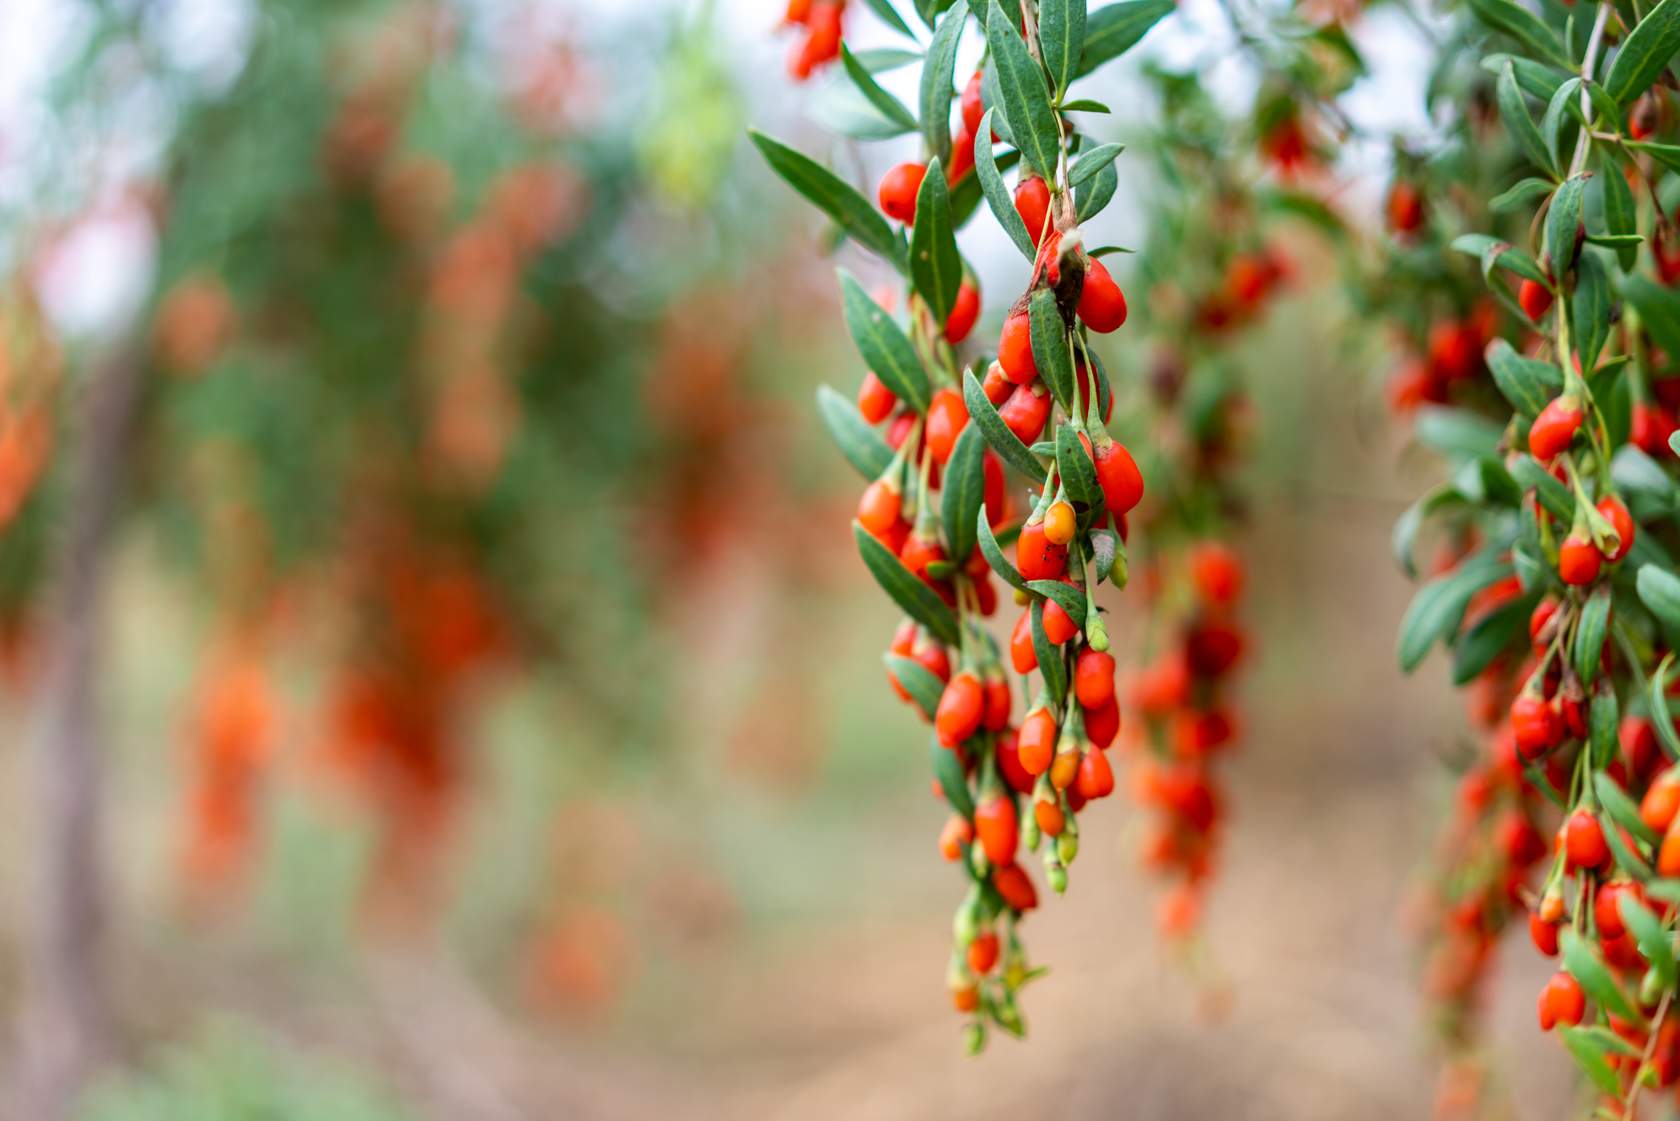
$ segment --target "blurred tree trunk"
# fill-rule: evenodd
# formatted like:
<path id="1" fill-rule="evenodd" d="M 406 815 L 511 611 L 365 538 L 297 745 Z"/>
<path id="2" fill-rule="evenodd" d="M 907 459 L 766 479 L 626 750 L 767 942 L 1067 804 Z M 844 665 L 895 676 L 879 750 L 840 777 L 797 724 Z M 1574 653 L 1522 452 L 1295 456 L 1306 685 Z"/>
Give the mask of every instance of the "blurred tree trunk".
<path id="1" fill-rule="evenodd" d="M 79 426 L 68 442 L 66 515 L 53 551 L 42 648 L 44 654 L 31 733 L 27 801 L 31 814 L 31 873 L 20 1047 L 22 1066 L 17 1084 L 22 1117 L 31 1121 L 66 1121 L 108 1048 L 108 1014 L 101 952 L 106 915 L 100 827 L 103 759 L 96 695 L 103 632 L 102 591 L 141 389 L 142 365 L 135 350 L 125 347 L 97 369 L 85 397 Z"/>

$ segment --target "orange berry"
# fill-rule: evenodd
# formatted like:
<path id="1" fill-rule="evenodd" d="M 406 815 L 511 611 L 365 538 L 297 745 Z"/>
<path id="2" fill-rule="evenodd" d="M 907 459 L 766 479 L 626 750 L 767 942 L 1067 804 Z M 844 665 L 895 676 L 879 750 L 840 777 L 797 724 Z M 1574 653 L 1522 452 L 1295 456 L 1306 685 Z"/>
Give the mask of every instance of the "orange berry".
<path id="1" fill-rule="evenodd" d="M 1044 519 L 1044 530 L 1046 539 L 1053 545 L 1066 546 L 1076 534 L 1076 516 L 1072 507 L 1068 502 L 1058 500 L 1051 505 Z"/>
<path id="2" fill-rule="evenodd" d="M 1049 229 L 1048 220 L 1051 192 L 1042 177 L 1032 176 L 1021 179 L 1014 193 L 1014 205 L 1036 247 L 1040 244 L 1044 235 Z"/>
<path id="3" fill-rule="evenodd" d="M 878 188 L 878 199 L 882 212 L 906 225 L 914 222 L 917 195 L 926 172 L 925 165 L 915 162 L 906 162 L 889 169 L 880 181 Z"/>

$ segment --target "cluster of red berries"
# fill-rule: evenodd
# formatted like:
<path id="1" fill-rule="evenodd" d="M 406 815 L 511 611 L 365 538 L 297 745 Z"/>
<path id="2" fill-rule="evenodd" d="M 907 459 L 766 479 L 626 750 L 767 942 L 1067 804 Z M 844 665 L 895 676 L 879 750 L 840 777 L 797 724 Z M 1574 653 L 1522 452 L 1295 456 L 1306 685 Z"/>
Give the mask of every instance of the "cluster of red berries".
<path id="1" fill-rule="evenodd" d="M 1143 844 L 1144 865 L 1176 881 L 1159 905 L 1158 924 L 1165 938 L 1187 937 L 1197 925 L 1203 889 L 1212 873 L 1225 802 L 1212 768 L 1238 739 L 1237 720 L 1227 695 L 1229 678 L 1242 658 L 1247 638 L 1235 618 L 1245 580 L 1242 560 L 1226 543 L 1209 540 L 1190 547 L 1182 572 L 1188 575 L 1189 597 L 1168 593 L 1164 586 L 1153 588 L 1155 602 L 1189 599 L 1189 608 L 1172 645 L 1134 675 L 1128 686 L 1128 704 L 1143 718 L 1140 734 L 1133 738 L 1132 790 L 1139 803 L 1155 812 L 1155 821 Z"/>
<path id="2" fill-rule="evenodd" d="M 1403 363 L 1393 376 L 1388 389 L 1390 407 L 1398 414 L 1406 414 L 1423 404 L 1444 404 L 1452 400 L 1457 390 L 1484 380 L 1487 370 L 1484 354 L 1487 344 L 1498 335 L 1498 308 L 1489 300 L 1480 300 L 1465 315 L 1438 320 L 1429 329 L 1421 352 Z"/>
<path id="3" fill-rule="evenodd" d="M 788 0 L 783 21 L 785 25 L 803 29 L 803 34 L 795 43 L 788 62 L 790 76 L 802 81 L 840 56 L 843 32 L 843 22 L 846 0 Z"/>

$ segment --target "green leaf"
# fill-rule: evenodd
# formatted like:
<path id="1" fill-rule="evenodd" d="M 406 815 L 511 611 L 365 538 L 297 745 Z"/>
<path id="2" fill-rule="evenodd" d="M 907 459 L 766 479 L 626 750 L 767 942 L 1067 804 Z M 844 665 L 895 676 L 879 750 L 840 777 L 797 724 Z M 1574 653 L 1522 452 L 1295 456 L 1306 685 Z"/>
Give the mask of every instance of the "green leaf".
<path id="1" fill-rule="evenodd" d="M 865 2 L 887 26 L 907 37 L 914 39 L 914 34 L 909 26 L 893 6 L 889 0 L 865 0 Z"/>
<path id="2" fill-rule="evenodd" d="M 1089 112 L 1107 115 L 1113 112 L 1105 103 L 1093 99 L 1082 98 L 1063 102 L 1059 107 L 1063 114 L 1074 112 Z"/>
<path id="3" fill-rule="evenodd" d="M 1680 170 L 1680 145 L 1667 144 L 1645 141 L 1624 141 L 1624 147 L 1651 155 L 1655 160 L 1671 170 Z"/>
<path id="4" fill-rule="evenodd" d="M 1560 942 L 1565 968 L 1581 985 L 1589 997 L 1609 1012 L 1633 1019 L 1637 1013 L 1590 942 L 1578 936 L 1572 927 L 1566 926 L 1560 931 Z"/>
<path id="5" fill-rule="evenodd" d="M 976 538 L 983 554 L 992 570 L 1002 577 L 1012 587 L 1024 591 L 1028 590 L 1027 582 L 1012 562 L 1007 558 L 993 533 L 983 506 L 976 518 Z"/>
<path id="6" fill-rule="evenodd" d="M 1648 682 L 1646 694 L 1650 720 L 1670 760 L 1680 760 L 1680 733 L 1674 727 L 1667 700 L 1668 672 L 1675 658 L 1672 651 L 1661 661 Z"/>
<path id="7" fill-rule="evenodd" d="M 1621 1093 L 1619 1079 L 1606 1060 L 1606 1044 L 1601 1038 L 1576 1027 L 1561 1025 L 1558 1030 L 1563 1041 L 1576 1063 L 1602 1092 L 1619 1100 Z"/>
<path id="8" fill-rule="evenodd" d="M 1086 29 L 1087 16 L 1085 0 L 1040 0 L 1038 12 L 1038 27 L 1041 52 L 1058 100 L 1079 72 Z"/>
<path id="9" fill-rule="evenodd" d="M 1599 231 L 1607 238 L 1638 238 L 1635 205 L 1631 190 L 1619 166 L 1612 157 L 1606 156 L 1600 172 L 1589 186 L 1589 215 L 1597 214 L 1600 218 Z M 1616 243 L 1616 250 L 1619 262 L 1624 271 L 1631 270 L 1637 261 L 1637 244 Z M 1590 231 L 1595 223 L 1589 223 Z"/>
<path id="10" fill-rule="evenodd" d="M 1579 114 L 1579 95 L 1582 81 L 1578 78 L 1572 78 L 1559 86 L 1552 96 L 1542 117 L 1539 128 L 1553 167 L 1562 167 L 1566 163 L 1559 147 L 1563 137 L 1563 126 L 1565 117 L 1572 112 Z"/>
<path id="11" fill-rule="evenodd" d="M 1545 219 L 1545 236 L 1546 256 L 1550 259 L 1553 273 L 1559 277 L 1574 264 L 1577 233 L 1581 224 L 1582 200 L 1587 173 L 1566 179 L 1555 192 Z"/>
<path id="12" fill-rule="evenodd" d="M 1481 22 L 1518 40 L 1529 47 L 1544 60 L 1568 70 L 1574 68 L 1574 63 L 1565 47 L 1554 31 L 1534 14 L 1510 0 L 1470 0 L 1470 8 Z"/>
<path id="13" fill-rule="evenodd" d="M 1025 163 L 1049 182 L 1053 181 L 1058 162 L 1061 134 L 1057 116 L 1052 107 L 1043 71 L 1030 54 L 1014 25 L 1003 14 L 996 0 L 990 0 L 990 13 L 986 27 L 988 43 L 996 71 L 1002 110 Z"/>
<path id="14" fill-rule="evenodd" d="M 1414 435 L 1423 444 L 1457 459 L 1474 459 L 1495 453 L 1503 430 L 1496 422 L 1468 410 L 1439 406 L 1425 406 L 1417 410 L 1414 426 Z"/>
<path id="15" fill-rule="evenodd" d="M 853 526 L 854 539 L 866 565 L 877 582 L 904 611 L 928 630 L 938 640 L 948 645 L 957 645 L 958 629 L 955 615 L 935 591 L 913 573 L 884 545 L 876 539 L 860 524 L 854 521 Z"/>
<path id="16" fill-rule="evenodd" d="M 962 28 L 968 14 L 962 6 L 950 8 L 941 18 L 934 31 L 921 77 L 919 100 L 921 125 L 928 150 L 943 162 L 949 163 L 951 142 L 950 125 L 950 109 L 953 96 L 956 55 Z"/>
<path id="17" fill-rule="evenodd" d="M 1087 222 L 1101 212 L 1114 197 L 1118 184 L 1118 175 L 1114 165 L 1108 164 L 1097 171 L 1091 180 L 1074 189 L 1076 218 L 1081 223 Z"/>
<path id="18" fill-rule="evenodd" d="M 816 400 L 820 416 L 847 461 L 868 481 L 873 481 L 881 475 L 892 461 L 893 451 L 875 430 L 863 418 L 851 400 L 826 384 L 817 389 Z"/>
<path id="19" fill-rule="evenodd" d="M 1551 364 L 1519 355 L 1505 339 L 1497 339 L 1487 347 L 1486 358 L 1496 386 L 1515 409 L 1531 421 L 1562 390 L 1563 373 Z"/>
<path id="20" fill-rule="evenodd" d="M 1060 477 L 1070 499 L 1091 509 L 1102 508 L 1103 497 L 1093 463 L 1071 425 L 1059 425 L 1056 432 L 1056 455 Z"/>
<path id="21" fill-rule="evenodd" d="M 1508 243 L 1483 234 L 1467 234 L 1456 237 L 1450 246 L 1454 250 L 1480 258 L 1484 277 L 1495 267 L 1502 267 L 1523 277 L 1546 283 L 1545 274 L 1532 257 Z"/>
<path id="22" fill-rule="evenodd" d="M 921 51 L 896 48 L 865 48 L 854 53 L 854 57 L 872 74 L 888 72 L 919 61 L 924 57 Z"/>
<path id="23" fill-rule="evenodd" d="M 1676 504 L 1680 499 L 1680 491 L 1673 477 L 1638 447 L 1630 444 L 1618 448 L 1611 461 L 1611 477 L 1619 490 L 1665 505 Z"/>
<path id="24" fill-rule="evenodd" d="M 1559 85 L 1573 76 L 1574 66 L 1563 69 L 1527 58 L 1504 53 L 1495 53 L 1484 57 L 1479 65 L 1496 76 L 1509 64 L 1513 67 L 1517 83 L 1523 92 L 1544 101 L 1549 99 Z"/>
<path id="25" fill-rule="evenodd" d="M 1413 555 L 1416 536 L 1425 518 L 1430 514 L 1449 506 L 1464 503 L 1464 497 L 1454 488 L 1442 486 L 1426 494 L 1406 510 L 1396 522 L 1391 538 L 1392 552 L 1403 573 L 1409 578 L 1416 578 L 1416 569 Z"/>
<path id="26" fill-rule="evenodd" d="M 960 561 L 969 557 L 976 543 L 974 530 L 976 518 L 984 507 L 984 482 L 983 459 L 985 444 L 977 425 L 971 423 L 964 428 L 953 447 L 942 477 L 941 511 L 949 556 Z"/>
<path id="27" fill-rule="evenodd" d="M 1611 307 L 1610 282 L 1602 260 L 1593 252 L 1583 252 L 1576 264 L 1576 284 L 1570 302 L 1574 340 L 1583 371 L 1592 371 L 1609 336 Z"/>
<path id="28" fill-rule="evenodd" d="M 962 766 L 954 751 L 944 748 L 935 737 L 930 744 L 931 769 L 949 805 L 964 818 L 972 820 L 975 809 Z"/>
<path id="29" fill-rule="evenodd" d="M 912 344 L 901 329 L 846 270 L 840 268 L 837 272 L 841 286 L 844 317 L 849 331 L 866 365 L 888 389 L 918 412 L 925 412 L 930 399 L 928 379 Z"/>
<path id="30" fill-rule="evenodd" d="M 1680 578 L 1652 564 L 1646 564 L 1637 571 L 1636 586 L 1639 597 L 1658 619 L 1669 627 L 1680 627 Z"/>
<path id="31" fill-rule="evenodd" d="M 1641 321 L 1657 342 L 1669 354 L 1680 354 L 1680 293 L 1661 284 L 1642 273 L 1634 273 L 1622 277 L 1619 286 L 1621 293 L 1639 312 Z"/>
<path id="32" fill-rule="evenodd" d="M 1497 213 L 1501 213 L 1519 208 L 1551 192 L 1553 185 L 1550 181 L 1533 177 L 1523 179 L 1511 188 L 1492 199 L 1488 204 L 1490 209 Z"/>
<path id="33" fill-rule="evenodd" d="M 1090 14 L 1087 23 L 1079 74 L 1087 74 L 1133 47 L 1164 17 L 1176 9 L 1175 0 L 1123 0 L 1098 9 Z"/>
<path id="34" fill-rule="evenodd" d="M 917 127 L 916 117 L 895 97 L 880 86 L 871 73 L 842 41 L 841 56 L 844 69 L 856 87 L 863 95 L 883 116 L 906 132 L 914 131 Z"/>
<path id="35" fill-rule="evenodd" d="M 1543 507 L 1555 517 L 1567 523 L 1573 520 L 1575 499 L 1570 489 L 1560 482 L 1542 465 L 1527 454 L 1513 456 L 1510 466 L 1512 476 L 1525 491 L 1535 491 Z"/>
<path id="36" fill-rule="evenodd" d="M 1535 125 L 1523 101 L 1513 66 L 1509 61 L 1499 74 L 1496 85 L 1497 98 L 1501 117 L 1506 127 L 1530 161 L 1554 177 L 1558 174 L 1558 169 L 1539 130 Z"/>
<path id="37" fill-rule="evenodd" d="M 996 112 L 995 108 L 987 110 L 975 138 L 975 169 L 983 194 L 993 215 L 1017 247 L 1030 262 L 1036 259 L 1034 240 L 1014 206 L 1013 200 L 997 168 L 991 140 L 992 123 Z"/>
<path id="38" fill-rule="evenodd" d="M 937 18 L 944 12 L 952 7 L 956 0 L 914 0 L 915 6 L 920 16 L 929 28 L 934 28 Z"/>
<path id="39" fill-rule="evenodd" d="M 1030 617 L 1035 653 L 1039 670 L 1052 703 L 1059 711 L 1066 696 L 1067 688 L 1066 672 L 1061 650 L 1049 642 L 1043 626 L 1043 613 L 1045 600 L 1034 598 L 1030 608 Z"/>
<path id="40" fill-rule="evenodd" d="M 1044 466 L 1007 426 L 985 394 L 981 384 L 970 369 L 964 372 L 964 397 L 970 416 L 978 426 L 987 443 L 1007 463 L 1036 483 L 1040 482 L 1047 476 Z"/>
<path id="41" fill-rule="evenodd" d="M 989 7 L 988 0 L 968 0 L 968 6 L 984 31 L 988 27 Z M 1005 14 L 1012 26 L 1019 28 L 1022 22 L 1022 18 L 1019 6 L 1019 0 L 1002 0 L 1002 6 Z"/>
<path id="42" fill-rule="evenodd" d="M 882 655 L 883 663 L 930 721 L 935 717 L 944 686 L 937 676 L 913 659 L 889 651 Z"/>
<path id="43" fill-rule="evenodd" d="M 1510 562 L 1499 563 L 1482 561 L 1469 563 L 1426 584 L 1416 593 L 1402 620 L 1398 643 L 1398 661 L 1403 672 L 1414 670 L 1435 643 L 1455 633 L 1458 629 L 1469 601 L 1480 589 L 1512 574 Z"/>
<path id="44" fill-rule="evenodd" d="M 1075 586 L 1056 580 L 1034 580 L 1027 582 L 1029 590 L 1056 602 L 1077 625 L 1083 626 L 1086 616 L 1087 604 L 1083 592 Z"/>
<path id="45" fill-rule="evenodd" d="M 1074 367 L 1068 341 L 1068 328 L 1061 315 L 1054 293 L 1048 287 L 1034 290 L 1029 301 L 1032 352 L 1040 375 L 1064 409 L 1070 409 L 1074 383 Z"/>
<path id="46" fill-rule="evenodd" d="M 949 195 L 940 159 L 936 157 L 930 161 L 919 189 L 910 244 L 910 269 L 913 286 L 927 304 L 936 321 L 942 323 L 951 312 L 962 280 L 962 264 L 953 229 Z"/>
<path id="47" fill-rule="evenodd" d="M 1633 800 L 1611 776 L 1601 770 L 1593 775 L 1594 789 L 1599 802 L 1614 822 L 1648 844 L 1654 845 L 1659 844 L 1662 838 L 1657 832 L 1646 825 L 1640 815 L 1638 806 Z"/>
<path id="48" fill-rule="evenodd" d="M 1453 648 L 1452 680 L 1455 685 L 1462 685 L 1474 679 L 1519 636 L 1526 636 L 1526 625 L 1533 602 L 1525 598 L 1510 601 L 1485 614 L 1466 630 Z"/>
<path id="49" fill-rule="evenodd" d="M 1610 849 L 1615 865 L 1641 884 L 1650 880 L 1654 874 L 1652 869 L 1639 853 L 1636 846 L 1628 844 L 1619 830 L 1610 828 L 1605 820 L 1604 815 L 1600 815 L 1601 824 L 1605 826 L 1605 837 L 1607 845 Z M 1614 747 L 1608 757 L 1614 758 Z"/>
<path id="50" fill-rule="evenodd" d="M 1588 714 L 1587 742 L 1589 746 L 1592 766 L 1601 770 L 1612 763 L 1619 751 L 1620 709 L 1616 693 L 1607 677 L 1599 681 L 1593 692 Z"/>
<path id="51" fill-rule="evenodd" d="M 1068 184 L 1072 187 L 1077 187 L 1085 182 L 1113 163 L 1126 146 L 1116 143 L 1110 143 L 1101 145 L 1081 154 L 1069 173 Z"/>
<path id="52" fill-rule="evenodd" d="M 811 119 L 824 130 L 853 139 L 868 141 L 890 140 L 915 130 L 885 118 L 852 83 L 832 83 L 823 89 L 812 104 Z"/>
<path id="53" fill-rule="evenodd" d="M 1628 931 L 1633 935 L 1641 953 L 1656 971 L 1664 987 L 1672 987 L 1676 979 L 1676 965 L 1672 937 L 1655 914 L 1630 892 L 1623 892 L 1617 901 L 1617 905 Z"/>
<path id="54" fill-rule="evenodd" d="M 1588 598 L 1581 611 L 1575 635 L 1572 660 L 1582 681 L 1591 684 L 1597 677 L 1602 649 L 1608 631 L 1611 603 L 1609 585 L 1600 585 Z"/>
<path id="55" fill-rule="evenodd" d="M 750 131 L 750 137 L 775 172 L 831 218 L 853 240 L 893 263 L 903 272 L 905 266 L 904 245 L 889 226 L 886 220 L 864 196 L 829 170 L 803 154 L 757 131 Z"/>
<path id="56" fill-rule="evenodd" d="M 1616 53 L 1604 84 L 1609 95 L 1622 105 L 1626 105 L 1643 93 L 1662 73 L 1680 47 L 1680 0 L 1663 0 L 1629 32 Z"/>

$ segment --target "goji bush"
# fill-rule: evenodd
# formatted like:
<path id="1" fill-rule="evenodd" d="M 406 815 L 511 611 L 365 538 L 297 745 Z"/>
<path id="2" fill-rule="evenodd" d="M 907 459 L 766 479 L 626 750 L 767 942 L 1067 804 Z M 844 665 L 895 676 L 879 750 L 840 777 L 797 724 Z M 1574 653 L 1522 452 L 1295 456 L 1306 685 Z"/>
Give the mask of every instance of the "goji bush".
<path id="1" fill-rule="evenodd" d="M 1089 339 L 1121 328 L 1130 313 L 1123 292 L 1081 228 L 1116 196 L 1118 144 L 1093 142 L 1076 121 L 1108 109 L 1070 93 L 1075 81 L 1134 44 L 1170 7 L 1124 3 L 1089 14 L 1078 0 L 991 4 L 927 3 L 917 9 L 928 29 L 915 112 L 882 87 L 866 62 L 839 43 L 840 65 L 875 114 L 859 131 L 868 137 L 920 134 L 923 158 L 888 168 L 871 198 L 817 161 L 763 134 L 752 137 L 773 169 L 828 215 L 847 238 L 891 267 L 903 287 L 901 318 L 896 288 L 874 297 L 849 271 L 839 272 L 846 325 L 867 367 L 854 400 L 824 389 L 818 406 L 845 456 L 866 481 L 852 534 L 867 568 L 905 615 L 885 654 L 890 684 L 933 724 L 931 755 L 935 786 L 952 810 L 939 845 L 970 882 L 956 913 L 947 981 L 973 1050 L 984 1045 L 987 1024 L 1021 1034 L 1017 991 L 1036 975 L 1019 936 L 1019 922 L 1039 901 L 1026 853 L 1038 853 L 1045 884 L 1060 894 L 1080 849 L 1078 812 L 1116 787 L 1107 751 L 1121 729 L 1115 662 L 1096 592 L 1102 583 L 1125 586 L 1127 518 L 1143 497 L 1145 483 L 1131 452 L 1107 432 L 1115 390 Z M 995 346 L 973 340 L 983 296 L 957 245 L 956 231 L 978 214 L 981 200 L 1028 264 L 1023 289 L 1007 301 Z M 1020 606 L 1005 647 L 983 623 L 1000 605 L 996 576 Z M 958 90 L 957 52 L 970 28 L 984 35 L 983 59 Z M 890 3 L 870 5 L 901 36 L 921 42 Z M 1023 518 L 1012 509 L 1010 475 L 1031 487 Z M 1011 668 L 1025 680 L 1019 699 L 1009 680 Z"/>
<path id="2" fill-rule="evenodd" d="M 1680 1076 L 1680 1029 L 1669 1017 L 1676 977 L 1673 928 L 1680 891 L 1680 841 L 1671 841 L 1680 748 L 1668 702 L 1680 584 L 1673 572 L 1671 425 L 1660 391 L 1679 340 L 1672 325 L 1679 302 L 1662 267 L 1670 231 L 1663 185 L 1677 149 L 1658 140 L 1671 59 L 1680 43 L 1680 6 L 1662 3 L 1647 11 L 1479 0 L 1470 5 L 1472 41 L 1494 37 L 1459 137 L 1485 135 L 1494 113 L 1509 138 L 1503 153 L 1470 161 L 1502 177 L 1500 195 L 1466 204 L 1402 174 L 1390 192 L 1389 219 L 1397 239 L 1421 238 L 1467 218 L 1450 247 L 1478 259 L 1492 304 L 1463 304 L 1431 333 L 1428 354 L 1397 383 L 1396 403 L 1440 402 L 1418 420 L 1452 463 L 1452 475 L 1401 518 L 1395 547 L 1408 568 L 1420 525 L 1439 526 L 1451 551 L 1442 571 L 1420 589 L 1400 628 L 1399 660 L 1409 671 L 1439 642 L 1452 650 L 1454 680 L 1476 686 L 1474 710 L 1488 728 L 1483 754 L 1467 764 L 1459 786 L 1457 820 L 1442 845 L 1441 938 L 1431 957 L 1431 991 L 1469 1008 L 1500 929 L 1525 911 L 1534 946 L 1561 962 L 1538 996 L 1539 1026 L 1556 1031 L 1613 1116 L 1632 1116 L 1641 1089 L 1671 1087 Z"/>

